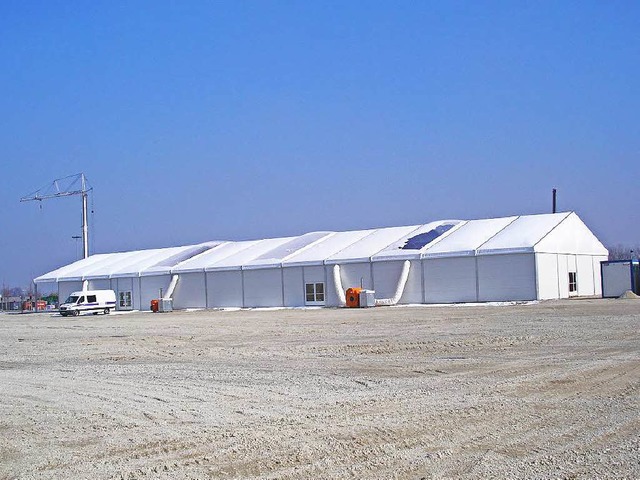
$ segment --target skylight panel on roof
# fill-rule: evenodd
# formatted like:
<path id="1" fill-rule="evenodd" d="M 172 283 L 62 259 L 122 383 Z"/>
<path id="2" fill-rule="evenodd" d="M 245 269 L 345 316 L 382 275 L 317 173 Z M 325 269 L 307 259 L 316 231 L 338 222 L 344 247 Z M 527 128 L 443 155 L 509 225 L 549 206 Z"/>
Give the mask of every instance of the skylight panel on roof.
<path id="1" fill-rule="evenodd" d="M 408 238 L 404 246 L 398 247 L 403 250 L 420 250 L 455 226 L 457 224 L 442 224 L 427 232 L 421 233 L 412 237 Z"/>

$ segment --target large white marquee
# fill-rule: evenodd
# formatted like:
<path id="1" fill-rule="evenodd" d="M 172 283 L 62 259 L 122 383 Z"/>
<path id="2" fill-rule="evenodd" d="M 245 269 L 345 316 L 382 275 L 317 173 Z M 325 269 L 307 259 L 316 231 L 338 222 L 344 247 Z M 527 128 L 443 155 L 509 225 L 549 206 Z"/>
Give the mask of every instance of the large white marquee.
<path id="1" fill-rule="evenodd" d="M 94 255 L 35 278 L 37 284 L 55 283 L 62 300 L 71 292 L 84 289 L 112 289 L 116 292 L 119 309 L 148 309 L 151 299 L 172 297 L 174 308 L 340 306 L 344 304 L 344 290 L 352 286 L 374 290 L 377 304 L 442 303 L 539 300 L 601 294 L 600 262 L 607 259 L 608 251 L 574 212 L 473 220 L 441 220 L 419 225 L 341 232 L 311 232 L 299 236 L 248 241 L 215 241 L 189 246 Z"/>

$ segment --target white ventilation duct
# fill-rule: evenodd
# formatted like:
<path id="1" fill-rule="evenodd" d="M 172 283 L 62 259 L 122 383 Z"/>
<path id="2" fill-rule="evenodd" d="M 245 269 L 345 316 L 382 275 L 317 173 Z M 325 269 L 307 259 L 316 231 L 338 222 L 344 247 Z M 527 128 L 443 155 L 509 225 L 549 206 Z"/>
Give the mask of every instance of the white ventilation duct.
<path id="1" fill-rule="evenodd" d="M 341 305 L 346 305 L 346 299 L 345 292 L 343 288 L 341 279 L 340 270 L 340 266 L 337 264 L 335 264 L 333 270 L 334 285 L 336 290 L 337 295 Z"/>
<path id="2" fill-rule="evenodd" d="M 403 266 L 397 286 L 394 296 L 390 298 L 382 299 L 375 299 L 375 306 L 387 306 L 396 305 L 400 300 L 404 292 L 405 287 L 408 279 L 411 263 L 409 260 L 406 260 L 403 265 Z"/>
<path id="3" fill-rule="evenodd" d="M 172 277 L 171 281 L 167 290 L 162 299 L 165 300 L 171 300 L 173 294 L 179 279 L 179 275 L 175 273 Z"/>

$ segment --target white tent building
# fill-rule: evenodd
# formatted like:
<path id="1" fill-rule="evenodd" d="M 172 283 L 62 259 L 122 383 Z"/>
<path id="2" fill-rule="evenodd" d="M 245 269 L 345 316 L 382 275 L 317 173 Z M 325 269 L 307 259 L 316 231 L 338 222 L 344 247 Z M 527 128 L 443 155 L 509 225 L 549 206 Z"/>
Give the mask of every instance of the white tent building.
<path id="1" fill-rule="evenodd" d="M 36 284 L 56 282 L 61 299 L 74 290 L 111 288 L 116 292 L 119 309 L 148 309 L 151 299 L 163 297 L 173 299 L 174 308 L 340 306 L 344 304 L 344 292 L 349 286 L 375 290 L 376 304 L 440 303 L 537 300 L 601 294 L 600 262 L 607 260 L 608 252 L 574 212 L 464 221 L 446 220 L 420 225 L 342 232 L 312 232 L 300 236 L 236 242 L 217 241 L 190 246 L 95 255 L 36 278 Z"/>

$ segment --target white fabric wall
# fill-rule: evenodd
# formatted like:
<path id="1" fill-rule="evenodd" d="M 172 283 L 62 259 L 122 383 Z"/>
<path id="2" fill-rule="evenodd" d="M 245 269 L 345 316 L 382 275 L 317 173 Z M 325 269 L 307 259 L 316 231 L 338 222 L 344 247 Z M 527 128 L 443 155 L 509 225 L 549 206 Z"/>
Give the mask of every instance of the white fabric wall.
<path id="1" fill-rule="evenodd" d="M 284 285 L 284 306 L 293 307 L 304 306 L 305 302 L 303 272 L 303 267 L 285 267 L 282 272 Z"/>
<path id="2" fill-rule="evenodd" d="M 141 300 L 141 277 L 132 278 L 133 294 L 132 293 L 133 304 L 133 308 L 138 310 L 142 310 L 149 309 L 151 305 L 145 305 L 147 306 L 142 305 Z M 120 299 L 117 295 L 117 301 Z"/>
<path id="3" fill-rule="evenodd" d="M 326 285 L 325 270 L 323 266 L 311 266 L 307 267 L 286 267 L 283 269 L 285 306 L 306 306 L 305 283 L 325 283 L 325 305 L 328 304 L 327 291 L 328 287 L 334 289 L 332 281 L 330 286 Z"/>
<path id="4" fill-rule="evenodd" d="M 75 291 L 82 291 L 82 281 L 73 281 L 71 282 L 59 282 L 58 285 L 59 302 L 63 303 L 70 294 Z"/>
<path id="5" fill-rule="evenodd" d="M 617 297 L 621 295 L 626 291 L 631 289 L 631 277 L 630 262 L 623 262 L 621 263 L 613 263 L 602 265 L 603 287 L 602 297 Z"/>
<path id="6" fill-rule="evenodd" d="M 572 212 L 553 228 L 538 242 L 535 245 L 536 252 L 553 253 L 561 253 L 588 255 L 605 255 L 608 253 L 602 244 L 576 214 Z M 550 220 L 552 216 L 547 214 L 527 217 L 534 222 L 543 222 L 545 217 Z M 561 216 L 567 214 L 557 214 L 554 216 Z"/>
<path id="7" fill-rule="evenodd" d="M 536 254 L 539 299 L 569 298 L 569 271 L 577 272 L 577 292 L 571 295 L 586 296 L 600 294 L 599 265 L 599 260 L 594 263 L 594 258 L 600 258 L 589 255 L 551 254 Z M 598 266 L 596 272 L 594 265 Z"/>
<path id="8" fill-rule="evenodd" d="M 425 299 L 426 303 L 477 302 L 476 277 L 476 257 L 449 257 L 447 258 L 427 258 L 423 260 Z"/>
<path id="9" fill-rule="evenodd" d="M 107 290 L 111 289 L 111 280 L 109 279 L 92 279 L 94 280 L 89 280 L 88 285 L 88 289 L 91 290 Z"/>
<path id="10" fill-rule="evenodd" d="M 536 300 L 536 287 L 535 254 L 530 254 L 517 254 L 485 255 L 477 257 L 478 263 L 479 301 L 495 301 Z"/>
<path id="11" fill-rule="evenodd" d="M 206 308 L 206 300 L 205 277 L 204 272 L 179 273 L 179 278 L 173 296 L 173 308 L 177 309 L 196 308 Z"/>
<path id="12" fill-rule="evenodd" d="M 160 299 L 159 292 L 161 288 L 164 296 L 169 286 L 171 279 L 171 275 L 167 274 L 162 275 L 146 276 L 140 278 L 140 302 L 137 306 L 134 299 L 134 308 L 137 308 L 141 310 L 150 310 L 150 303 L 152 299 Z"/>
<path id="13" fill-rule="evenodd" d="M 536 267 L 538 287 L 538 300 L 555 299 L 560 298 L 560 292 L 558 272 L 558 254 L 542 253 L 535 254 L 536 262 Z"/>
<path id="14" fill-rule="evenodd" d="M 304 268 L 304 283 L 310 283 L 325 282 L 325 271 L 324 267 L 320 266 L 308 266 Z"/>
<path id="15" fill-rule="evenodd" d="M 596 256 L 592 258 L 595 284 L 594 287 L 596 295 L 602 295 L 602 279 L 601 266 L 601 262 L 608 260 L 608 256 Z"/>
<path id="16" fill-rule="evenodd" d="M 207 272 L 207 294 L 208 308 L 233 307 L 243 307 L 242 288 L 242 272 L 238 270 L 235 271 L 219 271 Z"/>
<path id="17" fill-rule="evenodd" d="M 576 255 L 577 277 L 578 296 L 591 296 L 596 294 L 595 287 L 595 281 L 594 276 L 592 256 L 584 255 Z"/>
<path id="18" fill-rule="evenodd" d="M 362 281 L 362 285 L 364 289 L 374 289 L 373 282 L 371 276 L 371 265 L 368 261 L 367 263 L 362 263 L 344 264 L 340 266 L 343 288 L 346 290 L 351 287 L 361 287 L 361 279 Z"/>
<path id="19" fill-rule="evenodd" d="M 569 268 L 568 255 L 558 255 L 558 276 L 559 294 L 559 298 L 569 298 L 569 291 L 568 276 Z"/>
<path id="20" fill-rule="evenodd" d="M 404 264 L 404 260 L 399 261 L 383 261 L 373 262 L 373 277 L 375 294 L 375 298 L 380 299 L 394 297 Z M 403 294 L 399 301 L 400 304 L 417 303 L 422 303 L 422 284 L 421 261 L 411 261 L 409 276 Z"/>
<path id="21" fill-rule="evenodd" d="M 137 278 L 135 282 L 134 282 L 134 278 L 118 278 L 116 279 L 112 279 L 111 284 L 112 288 L 116 293 L 117 298 L 120 291 L 129 291 L 134 292 L 134 283 L 137 283 L 138 283 Z"/>
<path id="22" fill-rule="evenodd" d="M 251 270 L 245 270 L 242 272 L 244 277 L 244 307 L 272 307 L 283 306 L 282 275 L 281 268 L 274 268 Z"/>

